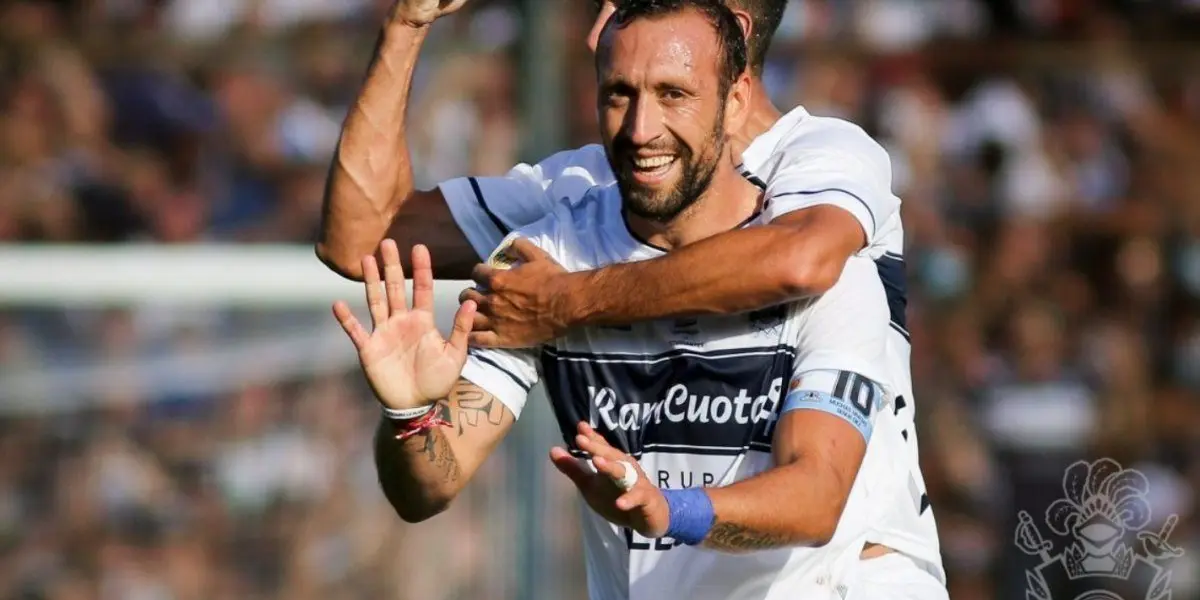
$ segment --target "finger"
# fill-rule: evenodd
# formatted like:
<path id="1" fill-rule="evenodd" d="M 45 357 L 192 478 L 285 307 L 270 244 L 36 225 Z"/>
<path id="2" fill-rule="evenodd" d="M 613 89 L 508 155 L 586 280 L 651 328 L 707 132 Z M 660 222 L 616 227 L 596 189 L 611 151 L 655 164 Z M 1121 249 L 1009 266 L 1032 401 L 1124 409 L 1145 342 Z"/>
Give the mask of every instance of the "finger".
<path id="1" fill-rule="evenodd" d="M 333 305 L 334 315 L 357 349 L 361 350 L 365 345 L 369 339 L 369 334 L 363 326 L 353 314 L 349 306 L 345 302 L 339 301 Z"/>
<path id="2" fill-rule="evenodd" d="M 460 292 L 458 299 L 460 304 L 469 300 L 476 302 L 477 306 L 479 306 L 485 295 L 475 288 L 466 288 Z"/>
<path id="3" fill-rule="evenodd" d="M 433 311 L 434 305 L 434 296 L 433 291 L 434 279 L 430 252 L 426 246 L 419 244 L 412 248 L 413 308 L 414 310 Z"/>
<path id="4" fill-rule="evenodd" d="M 504 272 L 484 264 L 478 264 L 472 269 L 471 278 L 480 288 L 488 290 L 494 290 L 494 280 L 497 274 Z"/>
<path id="5" fill-rule="evenodd" d="M 593 464 L 598 472 L 618 481 L 624 478 L 627 467 L 622 461 L 612 460 L 603 456 L 593 455 Z"/>
<path id="6" fill-rule="evenodd" d="M 550 452 L 550 458 L 555 467 L 562 473 L 568 477 L 578 487 L 582 489 L 588 484 L 591 474 L 582 461 L 570 455 L 568 451 L 560 447 L 553 447 Z"/>
<path id="7" fill-rule="evenodd" d="M 471 332 L 472 322 L 476 314 L 476 307 L 474 302 L 468 301 L 460 306 L 459 310 L 457 311 L 448 344 L 460 353 L 460 355 L 465 355 L 469 346 L 469 335 Z"/>
<path id="8" fill-rule="evenodd" d="M 525 238 L 516 238 L 505 252 L 507 252 L 522 262 L 531 262 L 537 260 L 554 260 L 550 255 L 531 241 Z"/>
<path id="9" fill-rule="evenodd" d="M 371 315 L 373 327 L 377 328 L 387 320 L 389 313 L 381 283 L 379 270 L 375 257 L 368 256 L 363 258 L 362 263 L 367 304 Z"/>
<path id="10" fill-rule="evenodd" d="M 633 487 L 635 488 L 621 495 L 615 502 L 616 507 L 620 510 L 625 511 L 631 511 L 649 504 L 651 496 L 646 492 L 645 488 L 639 487 Z"/>
<path id="11" fill-rule="evenodd" d="M 586 436 L 594 442 L 608 446 L 607 440 L 586 421 L 581 421 L 577 427 L 579 433 Z"/>
<path id="12" fill-rule="evenodd" d="M 383 275 L 387 296 L 387 304 L 390 314 L 402 314 L 407 311 L 407 302 L 405 288 L 405 277 L 400 258 L 398 247 L 394 240 L 386 239 L 380 245 L 380 253 L 383 263 Z"/>
<path id="13" fill-rule="evenodd" d="M 603 457 L 612 460 L 624 460 L 626 455 L 622 452 L 614 448 L 602 439 L 597 440 L 581 434 L 576 436 L 575 441 L 577 446 L 582 450 L 595 457 Z"/>
<path id="14" fill-rule="evenodd" d="M 491 331 L 482 331 L 478 332 L 470 332 L 468 343 L 469 347 L 488 348 L 498 348 L 502 347 L 500 338 L 497 334 Z"/>
<path id="15" fill-rule="evenodd" d="M 476 311 L 474 314 L 472 331 L 477 332 L 488 332 L 492 331 L 492 322 L 489 316 L 479 311 L 479 306 L 476 304 Z"/>

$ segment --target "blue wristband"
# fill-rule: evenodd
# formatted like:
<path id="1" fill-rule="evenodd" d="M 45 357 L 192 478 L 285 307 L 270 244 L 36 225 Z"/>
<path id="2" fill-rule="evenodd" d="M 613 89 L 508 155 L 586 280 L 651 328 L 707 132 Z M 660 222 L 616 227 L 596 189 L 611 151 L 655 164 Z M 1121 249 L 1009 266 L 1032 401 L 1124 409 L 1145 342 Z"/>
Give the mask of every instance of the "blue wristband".
<path id="1" fill-rule="evenodd" d="M 710 498 L 702 488 L 662 490 L 669 509 L 669 522 L 666 536 L 686 545 L 696 545 L 702 543 L 715 522 L 715 512 Z"/>

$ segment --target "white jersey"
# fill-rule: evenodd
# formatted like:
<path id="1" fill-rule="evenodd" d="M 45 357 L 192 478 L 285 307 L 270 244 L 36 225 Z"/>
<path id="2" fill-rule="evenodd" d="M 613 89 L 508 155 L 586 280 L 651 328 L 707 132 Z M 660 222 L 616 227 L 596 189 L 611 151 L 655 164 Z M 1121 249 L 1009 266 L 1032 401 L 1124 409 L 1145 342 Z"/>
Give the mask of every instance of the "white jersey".
<path id="1" fill-rule="evenodd" d="M 892 502 L 893 484 L 885 474 L 891 461 L 877 440 L 894 431 L 886 359 L 889 315 L 884 288 L 869 257 L 852 257 L 837 285 L 823 296 L 741 315 L 651 321 L 624 327 L 583 327 L 539 348 L 519 351 L 473 350 L 462 376 L 495 396 L 519 417 L 531 386 L 543 381 L 566 444 L 573 449 L 577 422 L 588 421 L 616 447 L 637 458 L 646 474 L 661 488 L 725 486 L 771 468 L 774 428 L 786 401 L 804 399 L 799 409 L 823 410 L 842 417 L 868 439 L 868 450 L 832 542 L 819 548 L 790 548 L 736 555 L 676 544 L 670 539 L 651 540 L 611 524 L 584 506 L 583 528 L 590 597 L 596 600 L 656 600 L 667 597 L 711 600 L 835 599 L 844 593 L 868 533 L 875 506 Z M 627 228 L 616 184 L 594 188 L 577 201 L 560 204 L 550 216 L 516 233 L 531 240 L 571 271 L 658 257 L 664 252 L 639 241 Z M 864 396 L 861 385 L 878 392 Z"/>
<path id="2" fill-rule="evenodd" d="M 891 192 L 891 163 L 886 151 L 860 128 L 841 119 L 813 116 L 799 106 L 785 115 L 743 152 L 743 176 L 766 190 L 762 223 L 793 211 L 819 205 L 835 205 L 852 213 L 861 225 L 869 243 L 857 256 L 871 259 L 886 292 L 891 328 L 886 359 L 896 394 L 897 446 L 891 453 L 903 462 L 894 465 L 897 499 L 878 513 L 869 541 L 886 545 L 916 558 L 944 582 L 937 531 L 919 466 L 910 367 L 910 347 L 905 314 L 907 289 L 903 254 L 904 234 L 899 211 L 900 200 Z M 550 213 L 560 202 L 575 203 L 593 186 L 610 184 L 615 180 L 601 145 L 593 145 L 558 153 L 535 165 L 518 165 L 503 177 L 461 178 L 445 182 L 440 187 L 460 228 L 481 257 L 487 258 L 511 230 L 531 224 Z"/>

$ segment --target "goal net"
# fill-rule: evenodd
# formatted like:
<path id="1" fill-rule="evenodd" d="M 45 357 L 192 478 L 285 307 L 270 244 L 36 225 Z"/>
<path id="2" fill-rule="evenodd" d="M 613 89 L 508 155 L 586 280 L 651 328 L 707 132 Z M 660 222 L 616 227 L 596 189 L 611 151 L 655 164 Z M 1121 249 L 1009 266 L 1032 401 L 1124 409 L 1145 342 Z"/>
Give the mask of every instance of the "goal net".
<path id="1" fill-rule="evenodd" d="M 333 300 L 345 299 L 365 318 L 362 286 L 337 277 L 318 263 L 309 247 L 271 246 L 128 247 L 9 247 L 0 252 L 0 445 L 0 524 L 12 588 L 39 598 L 90 589 L 104 597 L 349 599 L 404 598 L 554 599 L 586 597 L 577 520 L 577 493 L 553 469 L 545 455 L 551 444 L 560 442 L 545 402 L 532 400 L 514 431 L 447 512 L 425 523 L 407 526 L 394 515 L 378 488 L 370 445 L 379 410 L 364 384 L 353 349 L 329 312 Z M 439 281 L 436 287 L 438 325 L 447 330 L 464 282 Z"/>

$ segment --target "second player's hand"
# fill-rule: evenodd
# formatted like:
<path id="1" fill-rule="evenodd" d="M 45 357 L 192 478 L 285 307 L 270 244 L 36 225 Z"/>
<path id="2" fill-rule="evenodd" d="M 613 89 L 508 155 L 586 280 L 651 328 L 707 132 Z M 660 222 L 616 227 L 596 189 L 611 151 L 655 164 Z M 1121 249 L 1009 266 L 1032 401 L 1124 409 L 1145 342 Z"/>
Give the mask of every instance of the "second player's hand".
<path id="1" fill-rule="evenodd" d="M 478 285 L 478 289 L 467 289 L 460 296 L 460 301 L 474 301 L 478 308 L 470 338 L 472 346 L 500 348 L 527 348 L 549 341 L 563 334 L 570 323 L 566 302 L 571 292 L 570 273 L 544 251 L 528 240 L 519 237 L 504 251 L 517 263 L 511 269 L 479 264 L 471 276 Z"/>
<path id="2" fill-rule="evenodd" d="M 362 263 L 367 301 L 374 329 L 369 333 L 353 314 L 346 303 L 339 301 L 333 307 L 334 315 L 355 346 L 365 375 L 379 401 L 388 408 L 403 409 L 419 407 L 446 397 L 458 379 L 466 360 L 469 334 L 475 310 L 473 302 L 462 303 L 456 315 L 450 340 L 445 340 L 436 328 L 433 311 L 433 277 L 429 252 L 424 246 L 415 246 L 412 251 L 413 279 L 413 304 L 411 310 L 407 306 L 404 275 L 396 243 L 389 239 L 382 242 L 380 249 L 383 266 L 382 287 L 379 269 L 373 256 L 364 257 Z"/>
<path id="3" fill-rule="evenodd" d="M 580 422 L 575 442 L 579 448 L 590 455 L 596 472 L 592 472 L 582 461 L 574 458 L 563 448 L 554 448 L 551 452 L 551 460 L 559 470 L 572 480 L 593 510 L 615 525 L 629 527 L 651 540 L 664 536 L 669 525 L 670 513 L 665 497 L 646 475 L 635 459 L 608 444 L 603 437 L 586 423 Z M 624 491 L 615 483 L 625 475 L 625 469 L 631 467 L 637 470 L 638 478 L 631 490 Z"/>
<path id="4" fill-rule="evenodd" d="M 430 24 L 438 18 L 454 12 L 466 4 L 467 0 L 396 0 L 389 12 L 389 22 L 398 23 L 414 27 L 422 27 Z"/>

